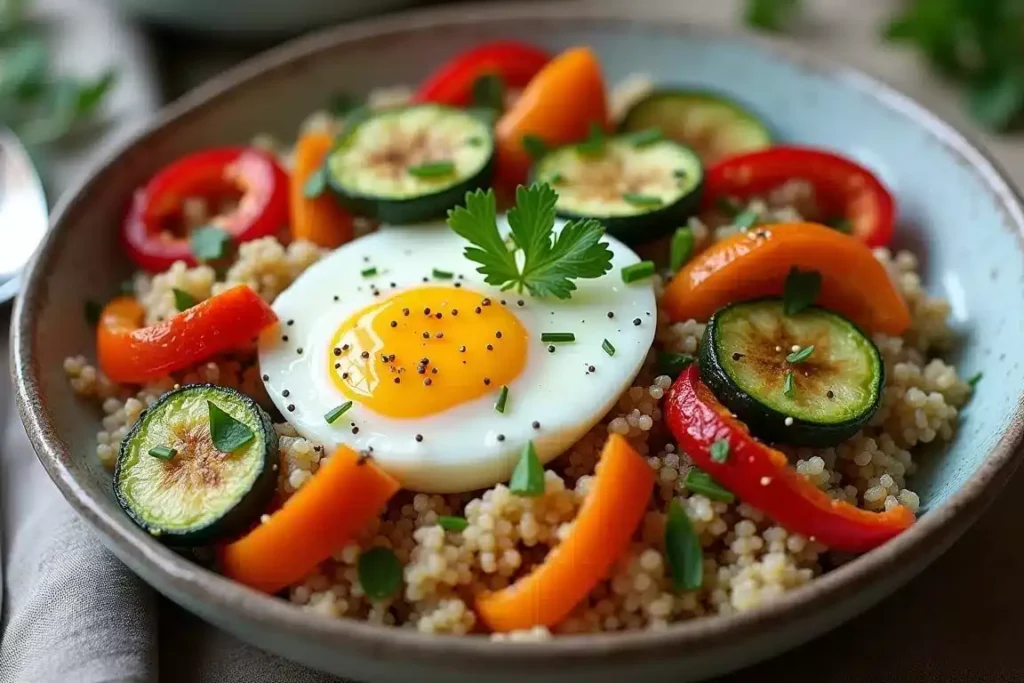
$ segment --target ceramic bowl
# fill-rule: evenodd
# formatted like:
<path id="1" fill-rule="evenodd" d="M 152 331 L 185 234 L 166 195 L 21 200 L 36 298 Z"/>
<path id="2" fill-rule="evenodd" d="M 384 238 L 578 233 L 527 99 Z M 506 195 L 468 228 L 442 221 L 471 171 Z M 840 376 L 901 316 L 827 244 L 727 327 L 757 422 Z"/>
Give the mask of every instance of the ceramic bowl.
<path id="1" fill-rule="evenodd" d="M 808 639 L 855 615 L 890 593 L 942 553 L 980 514 L 1015 468 L 1022 431 L 1024 308 L 1023 216 L 1020 199 L 990 160 L 963 136 L 907 98 L 862 74 L 771 44 L 689 28 L 666 18 L 642 20 L 570 3 L 514 4 L 434 11 L 342 27 L 300 41 L 253 60 L 171 106 L 148 129 L 109 158 L 55 211 L 54 226 L 27 277 L 27 288 L 14 316 L 13 349 L 19 407 L 39 457 L 67 499 L 96 529 L 113 552 L 158 590 L 211 622 L 265 648 L 320 669 L 366 681 L 416 680 L 587 683 L 633 680 L 695 680 L 752 663 Z M 585 43 L 597 51 L 612 83 L 634 72 L 648 72 L 656 81 L 722 88 L 767 116 L 782 139 L 838 149 L 880 172 L 898 198 L 901 240 L 920 253 L 927 285 L 953 302 L 953 322 L 963 341 L 952 357 L 964 376 L 985 371 L 953 442 L 924 461 L 914 481 L 925 510 L 917 524 L 894 540 L 763 607 L 743 614 L 690 621 L 662 631 L 565 638 L 538 644 L 494 643 L 485 638 L 426 637 L 410 630 L 387 630 L 356 621 L 328 619 L 300 611 L 284 601 L 260 595 L 187 561 L 133 526 L 112 500 L 109 478 L 92 455 L 99 416 L 69 390 L 61 365 L 63 357 L 91 350 L 92 334 L 81 317 L 83 299 L 110 297 L 131 268 L 118 246 L 117 227 L 132 190 L 158 167 L 181 154 L 211 145 L 245 141 L 261 130 L 289 136 L 306 113 L 322 105 L 339 90 L 362 92 L 376 86 L 417 81 L 432 66 L 459 49 L 496 36 L 529 39 L 554 50 Z"/>

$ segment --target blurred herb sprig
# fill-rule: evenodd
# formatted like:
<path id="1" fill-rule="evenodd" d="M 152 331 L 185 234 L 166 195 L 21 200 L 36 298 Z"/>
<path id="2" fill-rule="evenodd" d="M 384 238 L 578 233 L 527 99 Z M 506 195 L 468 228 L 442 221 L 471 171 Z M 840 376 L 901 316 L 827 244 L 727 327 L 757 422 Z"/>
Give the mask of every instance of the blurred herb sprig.
<path id="1" fill-rule="evenodd" d="M 55 72 L 51 63 L 49 49 L 43 35 L 44 28 L 27 16 L 27 0 L 0 0 L 0 120 L 18 135 L 34 157 L 46 146 L 87 128 L 89 124 L 94 123 L 102 102 L 115 83 L 116 75 L 113 70 L 108 70 L 93 78 L 82 78 Z"/>
<path id="2" fill-rule="evenodd" d="M 880 35 L 885 41 L 906 45 L 919 52 L 936 72 L 963 89 L 969 114 L 981 125 L 999 133 L 1024 125 L 1024 0 L 905 0 L 901 9 L 880 28 Z M 746 0 L 744 19 L 749 26 L 762 30 L 781 32 L 788 30 L 802 10 L 803 0 Z"/>

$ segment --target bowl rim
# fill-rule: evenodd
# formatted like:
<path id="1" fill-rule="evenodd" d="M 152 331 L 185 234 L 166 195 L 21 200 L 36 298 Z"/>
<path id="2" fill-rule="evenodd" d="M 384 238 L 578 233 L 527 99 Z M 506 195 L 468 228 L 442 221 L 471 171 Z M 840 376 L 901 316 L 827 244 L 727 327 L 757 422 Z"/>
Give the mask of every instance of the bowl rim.
<path id="1" fill-rule="evenodd" d="M 792 67 L 820 73 L 875 100 L 879 105 L 914 122 L 980 178 L 1003 215 L 1003 224 L 1024 245 L 1024 208 L 1021 197 L 998 164 L 969 137 L 893 87 L 858 70 L 785 43 L 727 30 L 716 30 L 682 21 L 667 11 L 585 5 L 566 0 L 542 4 L 521 0 L 500 4 L 470 4 L 406 12 L 333 27 L 291 41 L 243 62 L 173 102 L 149 123 L 104 156 L 72 190 L 65 193 L 51 217 L 52 228 L 26 273 L 24 291 L 16 302 L 11 329 L 11 351 L 18 409 L 33 447 L 45 469 L 70 504 L 121 552 L 164 576 L 180 595 L 319 646 L 346 645 L 368 651 L 373 656 L 460 667 L 458 657 L 494 666 L 514 666 L 520 672 L 592 657 L 645 660 L 671 658 L 682 648 L 722 648 L 760 632 L 792 626 L 849 593 L 866 590 L 883 578 L 895 563 L 914 554 L 935 556 L 951 544 L 981 513 L 1017 467 L 1024 430 L 1024 391 L 1018 398 L 1011 417 L 989 454 L 961 488 L 892 541 L 755 609 L 737 614 L 710 616 L 676 623 L 663 630 L 562 636 L 547 642 L 494 643 L 487 638 L 425 634 L 351 619 L 328 619 L 301 611 L 288 602 L 258 592 L 194 564 L 149 538 L 142 542 L 124 518 L 106 510 L 86 492 L 66 463 L 72 457 L 42 399 L 40 371 L 32 352 L 38 309 L 46 302 L 46 271 L 59 251 L 72 216 L 88 204 L 102 177 L 116 167 L 123 153 L 171 126 L 180 125 L 237 90 L 257 86 L 262 75 L 294 67 L 346 45 L 435 28 L 533 20 L 613 27 L 625 31 L 638 29 L 714 38 L 764 50 Z"/>

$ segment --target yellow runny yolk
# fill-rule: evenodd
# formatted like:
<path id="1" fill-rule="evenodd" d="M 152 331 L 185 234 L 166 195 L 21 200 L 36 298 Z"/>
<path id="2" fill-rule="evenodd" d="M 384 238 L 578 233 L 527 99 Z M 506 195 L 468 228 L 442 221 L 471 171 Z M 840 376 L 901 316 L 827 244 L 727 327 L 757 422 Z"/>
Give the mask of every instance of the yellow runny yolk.
<path id="1" fill-rule="evenodd" d="M 401 419 L 432 415 L 488 394 L 497 395 L 501 386 L 510 383 L 524 368 L 527 355 L 527 331 L 517 317 L 505 307 L 477 292 L 451 287 L 425 286 L 403 292 L 359 311 L 342 323 L 332 339 L 328 354 L 328 366 L 333 382 L 345 396 L 382 415 Z"/>

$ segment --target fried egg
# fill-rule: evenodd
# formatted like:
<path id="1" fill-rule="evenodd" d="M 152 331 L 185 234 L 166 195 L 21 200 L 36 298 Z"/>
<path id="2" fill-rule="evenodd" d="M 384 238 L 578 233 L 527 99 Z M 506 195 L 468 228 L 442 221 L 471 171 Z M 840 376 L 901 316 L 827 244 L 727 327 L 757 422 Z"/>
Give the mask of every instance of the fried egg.
<path id="1" fill-rule="evenodd" d="M 605 236 L 613 256 L 611 270 L 600 278 L 574 281 L 578 288 L 570 300 L 544 299 L 487 285 L 462 253 L 467 243 L 442 223 L 404 227 L 387 227 L 339 248 L 305 271 L 272 305 L 281 322 L 260 335 L 259 363 L 266 390 L 284 416 L 302 436 L 331 448 L 344 444 L 366 453 L 410 490 L 438 493 L 471 491 L 507 480 L 527 443 L 532 440 L 541 461 L 546 463 L 570 447 L 609 411 L 639 372 L 654 339 L 657 305 L 650 280 L 624 284 L 620 269 L 640 261 L 635 253 L 615 239 Z M 572 333 L 573 342 L 541 341 L 546 333 Z"/>

